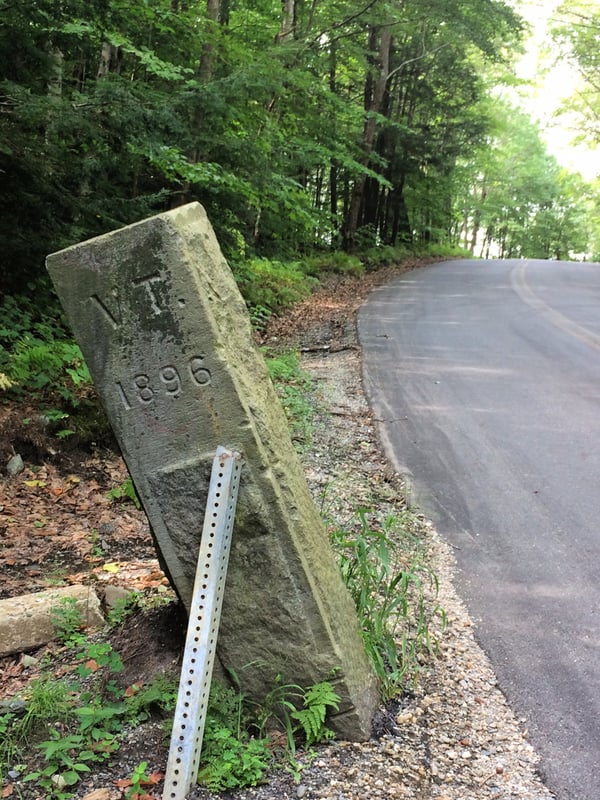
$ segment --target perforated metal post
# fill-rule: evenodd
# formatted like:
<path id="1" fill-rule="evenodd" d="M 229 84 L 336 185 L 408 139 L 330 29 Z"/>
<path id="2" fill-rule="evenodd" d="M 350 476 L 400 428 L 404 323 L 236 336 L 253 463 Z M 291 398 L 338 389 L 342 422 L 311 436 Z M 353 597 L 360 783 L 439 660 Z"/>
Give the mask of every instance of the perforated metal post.
<path id="1" fill-rule="evenodd" d="M 188 626 L 186 642 L 162 800 L 183 800 L 196 780 L 199 764 L 213 666 L 236 507 L 242 461 L 241 455 L 219 446 L 213 463 Z"/>

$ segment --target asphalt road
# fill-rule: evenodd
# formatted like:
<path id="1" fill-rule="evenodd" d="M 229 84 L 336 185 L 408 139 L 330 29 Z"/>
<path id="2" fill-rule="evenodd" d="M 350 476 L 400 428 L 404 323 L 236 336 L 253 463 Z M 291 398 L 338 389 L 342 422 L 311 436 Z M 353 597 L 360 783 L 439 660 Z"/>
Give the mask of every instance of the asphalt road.
<path id="1" fill-rule="evenodd" d="M 453 261 L 408 273 L 372 293 L 359 315 L 365 386 L 386 451 L 398 470 L 411 474 L 417 502 L 435 521 L 440 532 L 455 549 L 460 570 L 458 587 L 476 623 L 478 639 L 492 660 L 501 687 L 518 715 L 525 718 L 531 741 L 542 756 L 541 775 L 560 800 L 598 800 L 600 796 L 600 265 L 537 261 Z"/>

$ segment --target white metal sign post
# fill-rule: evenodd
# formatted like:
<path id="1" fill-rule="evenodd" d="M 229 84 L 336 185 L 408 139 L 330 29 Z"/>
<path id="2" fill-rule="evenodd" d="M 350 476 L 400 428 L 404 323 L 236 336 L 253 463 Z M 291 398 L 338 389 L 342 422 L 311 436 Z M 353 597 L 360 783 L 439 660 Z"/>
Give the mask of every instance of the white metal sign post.
<path id="1" fill-rule="evenodd" d="M 213 667 L 238 493 L 242 459 L 239 454 L 219 446 L 213 463 L 188 626 L 186 642 L 162 800 L 183 800 L 195 782 L 198 771 Z"/>

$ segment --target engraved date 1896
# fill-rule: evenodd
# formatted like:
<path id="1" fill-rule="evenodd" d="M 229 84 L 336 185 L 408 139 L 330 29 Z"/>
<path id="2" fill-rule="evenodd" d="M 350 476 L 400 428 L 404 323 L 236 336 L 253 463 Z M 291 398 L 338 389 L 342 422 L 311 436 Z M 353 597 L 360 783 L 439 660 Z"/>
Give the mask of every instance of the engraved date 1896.
<path id="1" fill-rule="evenodd" d="M 204 356 L 199 355 L 191 358 L 184 367 L 179 369 L 174 364 L 168 364 L 159 368 L 155 374 L 151 375 L 141 372 L 135 374 L 127 387 L 121 382 L 116 382 L 117 391 L 124 407 L 129 410 L 136 404 L 147 406 L 153 403 L 159 396 L 176 398 L 185 390 L 185 381 L 190 381 L 192 386 L 203 387 L 211 385 L 211 373 L 204 365 Z"/>

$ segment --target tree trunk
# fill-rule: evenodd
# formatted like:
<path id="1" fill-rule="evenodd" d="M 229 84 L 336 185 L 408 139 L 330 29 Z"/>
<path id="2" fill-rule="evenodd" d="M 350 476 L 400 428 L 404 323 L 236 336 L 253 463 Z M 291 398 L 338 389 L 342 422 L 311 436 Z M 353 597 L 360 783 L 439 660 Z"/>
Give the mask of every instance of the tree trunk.
<path id="1" fill-rule="evenodd" d="M 97 73 L 97 79 L 101 79 L 110 73 L 118 73 L 120 70 L 120 66 L 122 55 L 121 48 L 113 45 L 108 42 L 103 42 L 102 47 L 100 60 Z"/>
<path id="2" fill-rule="evenodd" d="M 487 196 L 487 189 L 484 183 L 482 187 L 479 207 L 475 209 L 473 217 L 473 227 L 471 236 L 470 249 L 471 253 L 474 253 L 480 228 L 481 220 L 481 214 L 482 210 L 481 208 Z"/>
<path id="3" fill-rule="evenodd" d="M 50 61 L 48 78 L 46 83 L 48 95 L 54 98 L 60 98 L 62 94 L 62 85 L 63 75 L 64 55 L 58 48 L 52 47 L 49 53 Z"/>
<path id="4" fill-rule="evenodd" d="M 220 17 L 220 0 L 207 0 L 207 16 L 209 21 L 209 35 L 202 52 L 199 68 L 199 77 L 202 82 L 207 83 L 211 80 L 212 76 L 214 57 L 213 28 L 213 23 L 218 24 Z"/>
<path id="5" fill-rule="evenodd" d="M 294 32 L 295 25 L 296 21 L 295 17 L 296 9 L 296 0 L 281 0 L 282 4 L 282 16 L 281 27 L 276 39 L 278 42 L 282 41 Z"/>
<path id="6" fill-rule="evenodd" d="M 392 38 L 389 25 L 379 29 L 371 28 L 369 35 L 369 52 L 377 51 L 378 55 L 373 69 L 368 71 L 365 82 L 365 119 L 362 145 L 363 155 L 361 162 L 364 167 L 368 167 L 374 146 L 377 127 L 375 115 L 381 112 L 389 73 L 389 63 Z M 344 231 L 344 246 L 347 251 L 352 251 L 355 246 L 355 241 L 366 184 L 366 174 L 361 174 L 355 181 Z"/>

